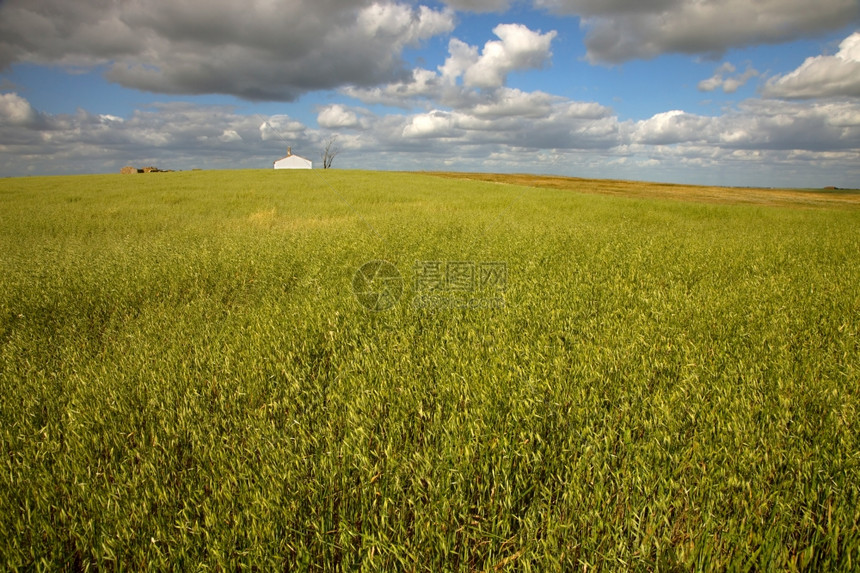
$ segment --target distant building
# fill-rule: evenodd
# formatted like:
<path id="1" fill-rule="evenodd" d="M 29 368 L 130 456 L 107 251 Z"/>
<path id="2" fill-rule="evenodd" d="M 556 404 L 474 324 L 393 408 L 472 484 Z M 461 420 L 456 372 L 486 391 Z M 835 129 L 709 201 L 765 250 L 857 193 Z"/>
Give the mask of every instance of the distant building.
<path id="1" fill-rule="evenodd" d="M 275 169 L 312 169 L 313 167 L 312 161 L 292 154 L 291 147 L 288 147 L 287 154 L 286 156 L 275 161 L 273 165 Z"/>
<path id="2" fill-rule="evenodd" d="M 120 173 L 123 174 L 147 173 L 151 173 L 170 172 L 174 170 L 166 170 L 160 169 L 154 166 L 149 166 L 141 168 L 136 168 L 132 166 L 126 166 L 121 168 Z"/>

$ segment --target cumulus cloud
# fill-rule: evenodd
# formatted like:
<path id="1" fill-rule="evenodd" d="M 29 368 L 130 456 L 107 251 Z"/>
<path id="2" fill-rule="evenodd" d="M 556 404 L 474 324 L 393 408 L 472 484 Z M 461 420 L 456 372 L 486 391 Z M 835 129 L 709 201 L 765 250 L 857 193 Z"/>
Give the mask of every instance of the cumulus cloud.
<path id="1" fill-rule="evenodd" d="M 664 145 L 682 142 L 701 142 L 707 140 L 707 133 L 712 126 L 709 118 L 686 113 L 680 110 L 674 110 L 666 112 L 659 113 L 648 119 L 637 122 L 633 141 L 654 145 Z"/>
<path id="2" fill-rule="evenodd" d="M 236 142 L 240 142 L 244 139 L 239 135 L 237 131 L 232 129 L 225 129 L 219 137 L 219 141 L 225 143 Z"/>
<path id="3" fill-rule="evenodd" d="M 548 149 L 610 149 L 622 141 L 622 126 L 610 109 L 592 102 L 576 102 L 541 92 L 530 93 L 510 88 L 500 88 L 484 94 L 476 102 L 465 101 L 462 107 L 452 110 L 434 110 L 400 118 L 400 131 L 393 136 L 408 140 L 436 141 L 441 145 L 456 143 L 457 148 L 484 148 L 486 157 L 492 153 L 514 148 L 534 153 Z"/>
<path id="4" fill-rule="evenodd" d="M 487 41 L 482 50 L 455 38 L 450 39 L 448 47 L 449 55 L 436 71 L 419 68 L 414 69 L 408 79 L 368 88 L 351 86 L 340 90 L 345 94 L 360 100 L 367 104 L 380 104 L 408 109 L 423 106 L 428 113 L 440 105 L 457 109 L 478 106 L 499 106 L 496 96 L 513 97 L 520 107 L 534 105 L 541 106 L 550 95 L 537 93 L 530 95 L 503 89 L 509 72 L 538 68 L 546 64 L 551 56 L 550 45 L 557 32 L 540 33 L 518 24 L 500 24 L 492 30 L 501 40 Z"/>
<path id="5" fill-rule="evenodd" d="M 10 125 L 25 126 L 34 124 L 38 119 L 38 114 L 28 101 L 16 93 L 5 93 L 0 95 L 0 125 Z"/>
<path id="6" fill-rule="evenodd" d="M 453 114 L 443 111 L 435 110 L 430 112 L 414 115 L 404 127 L 402 133 L 403 137 L 410 138 L 419 138 L 432 137 L 436 138 L 453 136 L 456 128 L 456 119 Z"/>
<path id="7" fill-rule="evenodd" d="M 381 147 L 416 149 L 418 145 L 424 150 L 455 143 L 458 149 L 483 149 L 485 158 L 513 147 L 532 153 L 545 149 L 607 149 L 619 144 L 623 129 L 609 108 L 593 102 L 578 102 L 539 91 L 527 92 L 505 86 L 507 76 L 511 71 L 535 68 L 544 65 L 551 55 L 550 45 L 557 32 L 540 33 L 518 24 L 502 24 L 493 29 L 499 40 L 489 41 L 480 49 L 455 38 L 449 40 L 449 56 L 436 72 L 423 69 L 414 69 L 411 80 L 372 88 L 347 88 L 343 92 L 366 103 L 382 103 L 408 109 L 425 107 L 425 111 L 409 115 L 391 115 L 375 119 L 373 135 Z"/>
<path id="8" fill-rule="evenodd" d="M 343 93 L 369 104 L 377 104 L 408 109 L 415 107 L 421 99 L 440 99 L 445 88 L 438 73 L 429 70 L 419 68 L 412 71 L 412 75 L 408 80 L 400 81 L 376 87 L 366 88 L 351 86 L 342 89 Z"/>
<path id="9" fill-rule="evenodd" d="M 319 112 L 317 121 L 320 127 L 329 128 L 353 128 L 360 127 L 361 123 L 357 114 L 343 105 L 339 104 L 334 104 L 325 107 Z"/>
<path id="10" fill-rule="evenodd" d="M 730 48 L 766 43 L 779 43 L 838 29 L 860 18 L 860 4 L 855 0 L 819 0 L 813 3 L 806 0 L 719 0 L 702 1 L 687 0 L 535 0 L 536 5 L 559 13 L 580 15 L 588 32 L 586 39 L 588 61 L 615 63 L 636 59 L 646 59 L 670 52 L 694 54 L 719 54 Z"/>
<path id="11" fill-rule="evenodd" d="M 517 89 L 506 88 L 492 93 L 492 97 L 473 106 L 471 112 L 477 117 L 493 119 L 494 118 L 512 117 L 537 118 L 545 117 L 553 112 L 553 105 L 565 99 L 539 91 L 531 92 L 524 92 Z"/>
<path id="12" fill-rule="evenodd" d="M 676 144 L 710 146 L 714 149 L 798 150 L 820 152 L 853 149 L 860 150 L 860 105 L 847 102 L 835 102 L 802 105 L 778 100 L 745 100 L 737 108 L 719 116 L 701 116 L 677 110 L 657 114 L 650 118 L 636 123 L 631 135 L 632 143 L 663 146 Z"/>
<path id="13" fill-rule="evenodd" d="M 710 92 L 719 89 L 726 93 L 734 93 L 741 87 L 747 83 L 750 79 L 759 75 L 758 71 L 751 67 L 747 67 L 744 73 L 732 76 L 737 70 L 733 64 L 727 62 L 719 66 L 712 77 L 698 83 L 698 89 L 701 91 Z"/>
<path id="14" fill-rule="evenodd" d="M 853 149 L 860 160 L 860 106 L 850 102 L 822 102 L 811 104 L 801 104 L 776 100 L 748 100 L 739 105 L 738 110 L 723 116 L 719 119 L 719 138 L 714 142 L 725 147 L 752 149 L 785 150 L 797 150 L 815 152 L 839 151 Z"/>
<path id="15" fill-rule="evenodd" d="M 479 55 L 476 47 L 468 45 L 457 39 L 449 40 L 449 57 L 440 69 L 444 79 L 452 81 L 461 76 L 465 86 L 489 88 L 502 86 L 505 82 L 508 74 L 513 71 L 540 68 L 551 56 L 550 45 L 557 32 L 551 31 L 544 34 L 533 31 L 521 24 L 499 24 L 492 31 L 500 40 L 488 41 Z"/>
<path id="16" fill-rule="evenodd" d="M 0 70 L 15 62 L 80 66 L 107 65 L 106 78 L 127 87 L 161 93 L 188 94 L 223 93 L 251 100 L 293 100 L 305 92 L 348 85 L 371 86 L 408 76 L 401 57 L 403 50 L 431 37 L 450 32 L 454 27 L 453 12 L 386 0 L 328 0 L 282 3 L 260 0 L 239 3 L 227 0 L 137 0 L 129 3 L 110 0 L 6 0 L 0 4 Z"/>
<path id="17" fill-rule="evenodd" d="M 300 122 L 292 119 L 287 115 L 279 114 L 264 118 L 257 116 L 256 117 L 263 120 L 258 129 L 262 141 L 269 141 L 278 139 L 287 140 L 298 138 L 303 138 L 306 127 Z"/>
<path id="18" fill-rule="evenodd" d="M 807 99 L 836 96 L 860 97 L 860 32 L 855 32 L 841 42 L 839 51 L 833 56 L 824 55 L 807 58 L 801 66 L 790 73 L 772 78 L 767 83 L 764 92 L 766 96 L 796 99 Z"/>

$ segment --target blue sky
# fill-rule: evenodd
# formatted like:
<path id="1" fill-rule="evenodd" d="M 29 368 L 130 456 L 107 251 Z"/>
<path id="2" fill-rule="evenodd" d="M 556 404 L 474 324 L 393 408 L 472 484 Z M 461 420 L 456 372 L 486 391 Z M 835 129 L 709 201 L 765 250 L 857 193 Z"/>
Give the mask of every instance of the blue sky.
<path id="1" fill-rule="evenodd" d="M 341 151 L 333 166 L 343 168 L 508 171 L 728 185 L 821 187 L 860 187 L 860 3 L 856 0 L 709 0 L 454 0 L 447 2 L 253 0 L 243 4 L 221 0 L 5 0 L 0 9 L 0 176 L 118 171 L 122 165 L 154 164 L 164 168 L 267 168 L 291 145 L 294 152 L 316 161 L 325 142 L 334 136 Z"/>

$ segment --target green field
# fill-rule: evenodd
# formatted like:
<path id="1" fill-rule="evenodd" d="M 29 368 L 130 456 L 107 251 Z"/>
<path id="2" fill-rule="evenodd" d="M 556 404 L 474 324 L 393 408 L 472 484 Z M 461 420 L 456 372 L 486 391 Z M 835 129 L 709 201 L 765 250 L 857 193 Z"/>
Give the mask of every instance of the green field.
<path id="1" fill-rule="evenodd" d="M 853 205 L 749 205 L 602 194 L 596 181 L 579 191 L 402 173 L 269 170 L 0 179 L 0 564 L 21 570 L 345 570 L 473 571 L 857 570 L 860 566 L 860 209 Z M 389 260 L 403 279 L 364 283 L 355 276 L 364 262 Z M 364 308 L 375 292 L 394 306 L 378 313 Z"/>

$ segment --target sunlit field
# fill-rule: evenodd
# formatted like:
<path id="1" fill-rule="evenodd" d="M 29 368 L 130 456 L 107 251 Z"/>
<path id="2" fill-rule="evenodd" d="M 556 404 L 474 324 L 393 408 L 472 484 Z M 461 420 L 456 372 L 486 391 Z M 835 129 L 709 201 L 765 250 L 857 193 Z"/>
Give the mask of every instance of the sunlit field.
<path id="1" fill-rule="evenodd" d="M 343 570 L 474 571 L 852 570 L 860 567 L 860 204 L 851 192 L 684 189 L 618 182 L 583 181 L 554 185 L 529 177 L 453 178 L 431 174 L 267 170 L 3 179 L 0 190 L 0 563 L 21 570 Z"/>

